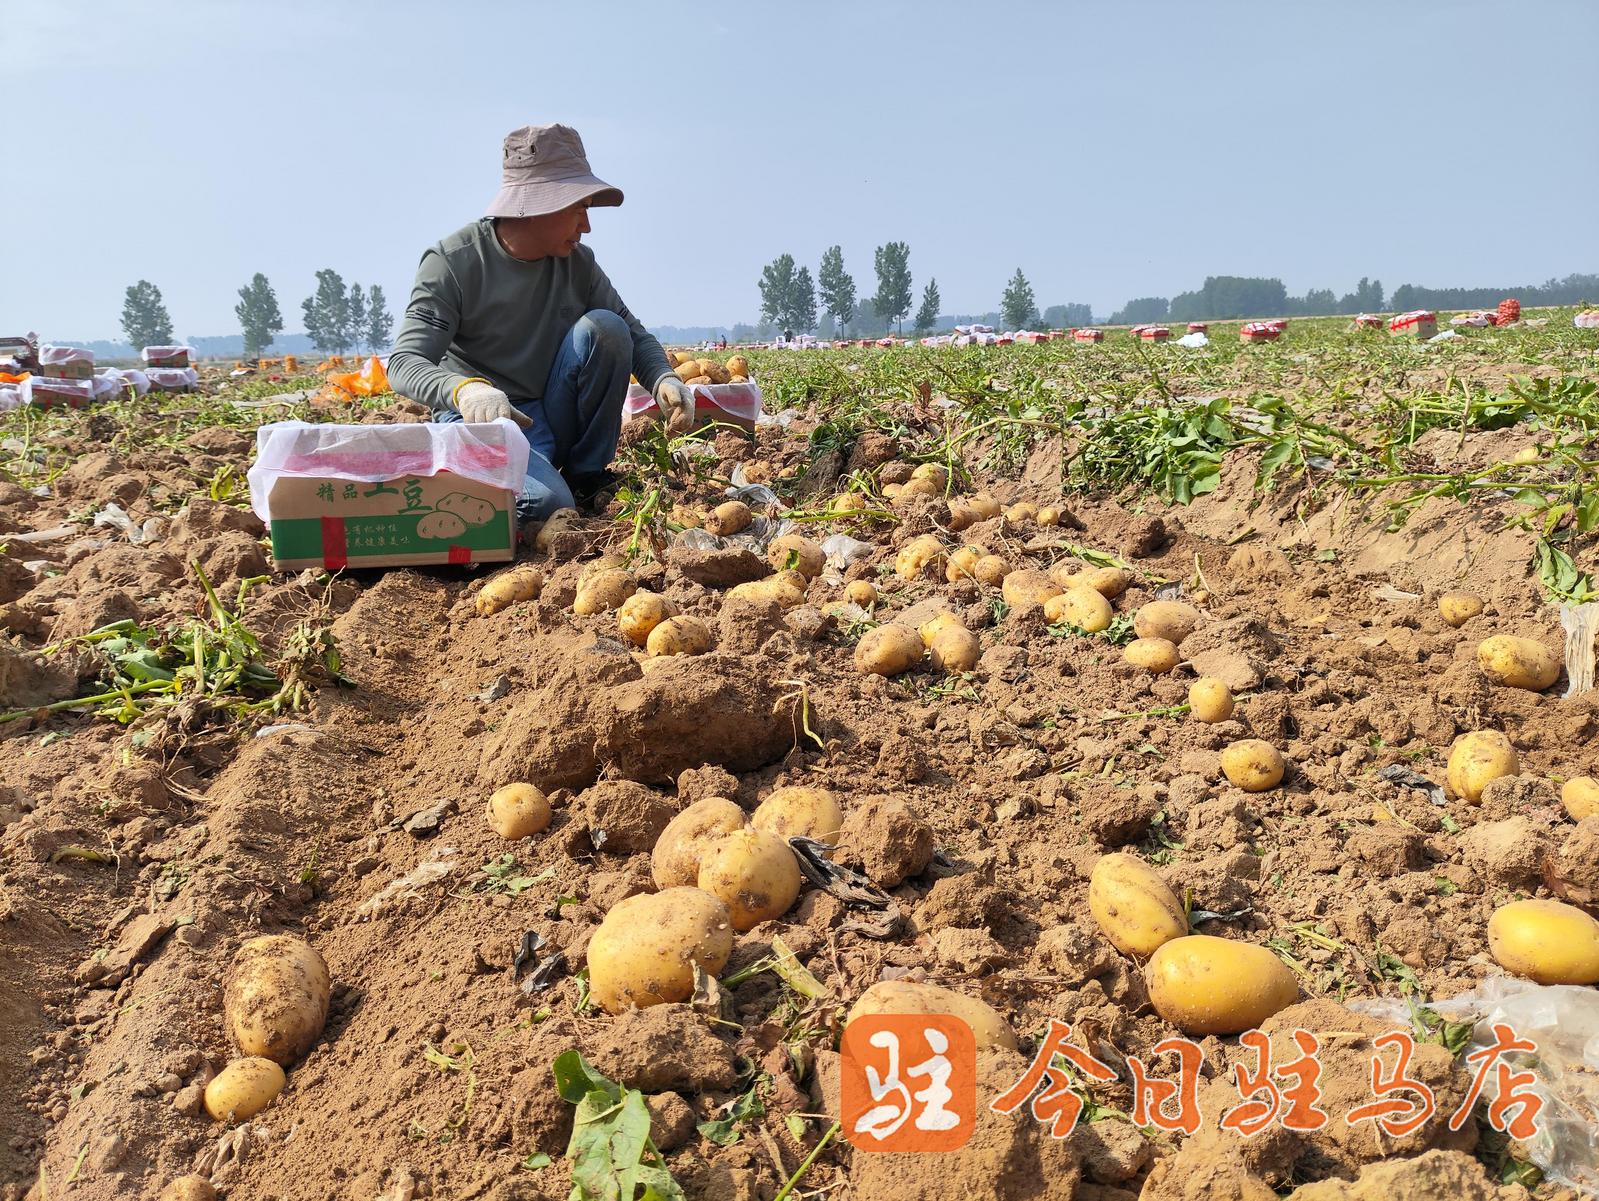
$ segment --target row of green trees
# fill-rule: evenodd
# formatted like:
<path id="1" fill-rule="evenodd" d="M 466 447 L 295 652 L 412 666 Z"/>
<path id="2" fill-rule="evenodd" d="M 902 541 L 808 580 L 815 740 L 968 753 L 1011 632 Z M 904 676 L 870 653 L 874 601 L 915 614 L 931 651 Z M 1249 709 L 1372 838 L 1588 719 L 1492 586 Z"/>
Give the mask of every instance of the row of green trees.
<path id="1" fill-rule="evenodd" d="M 910 313 L 913 291 L 907 242 L 890 242 L 876 248 L 873 259 L 878 288 L 873 296 L 858 299 L 855 282 L 845 269 L 840 245 L 831 246 L 822 257 L 814 284 L 808 266 L 797 265 L 792 254 L 783 253 L 764 267 L 758 285 L 762 301 L 761 320 L 786 330 L 806 332 L 819 328 L 868 334 L 886 331 L 891 325 L 898 327 Z M 1032 287 L 1019 267 L 1002 293 L 999 316 L 1007 328 L 1018 329 L 1042 324 Z M 929 279 L 913 319 L 913 331 L 921 335 L 934 329 L 940 318 L 941 299 L 936 279 Z M 1058 315 L 1062 321 L 1079 315 L 1085 325 L 1090 315 L 1087 305 L 1050 306 L 1049 315 Z"/>
<path id="2" fill-rule="evenodd" d="M 387 347 L 394 323 L 381 286 L 375 285 L 365 291 L 357 282 L 346 287 L 339 273 L 326 269 L 317 272 L 317 292 L 302 302 L 305 330 L 315 347 L 323 353 L 343 353 L 351 349 L 372 351 Z M 243 334 L 245 358 L 260 357 L 284 326 L 275 292 L 266 276 L 259 272 L 237 292 L 240 299 L 234 310 Z M 126 289 L 122 313 L 122 330 L 133 348 L 172 343 L 173 327 L 159 287 L 143 279 Z"/>

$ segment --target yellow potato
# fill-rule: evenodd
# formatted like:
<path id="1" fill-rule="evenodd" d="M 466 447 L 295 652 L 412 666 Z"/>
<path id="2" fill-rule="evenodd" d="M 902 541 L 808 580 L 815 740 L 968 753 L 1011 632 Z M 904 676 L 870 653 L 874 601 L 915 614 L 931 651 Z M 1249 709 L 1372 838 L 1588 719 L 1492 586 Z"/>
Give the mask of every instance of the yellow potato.
<path id="1" fill-rule="evenodd" d="M 1535 691 L 1544 691 L 1556 683 L 1562 668 L 1560 657 L 1540 643 L 1534 640 L 1498 634 L 1485 640 L 1479 645 L 1477 654 L 1479 667 L 1484 676 L 1501 685 Z"/>
<path id="2" fill-rule="evenodd" d="M 709 374 L 699 374 L 690 377 L 684 381 L 687 385 L 695 386 L 708 385 L 714 382 Z"/>
<path id="3" fill-rule="evenodd" d="M 730 375 L 741 375 L 747 378 L 750 373 L 750 367 L 747 358 L 742 355 L 735 355 L 728 358 L 726 362 L 726 368 Z"/>
<path id="4" fill-rule="evenodd" d="M 535 537 L 535 551 L 548 554 L 555 536 L 576 528 L 580 518 L 576 509 L 557 509 L 540 527 Z"/>
<path id="5" fill-rule="evenodd" d="M 680 615 L 665 619 L 652 629 L 646 641 L 646 651 L 652 657 L 682 655 L 696 655 L 708 652 L 715 645 L 710 629 L 700 618 L 690 615 Z"/>
<path id="6" fill-rule="evenodd" d="M 733 929 L 742 933 L 765 921 L 781 916 L 796 901 L 804 881 L 796 856 L 782 837 L 763 829 L 745 827 L 712 844 L 701 859 L 697 880 L 698 887 L 721 900 L 727 906 Z"/>
<path id="7" fill-rule="evenodd" d="M 723 537 L 739 533 L 748 528 L 752 520 L 751 510 L 743 501 L 730 500 L 716 506 L 706 519 L 704 527 L 708 532 L 716 536 Z"/>
<path id="8" fill-rule="evenodd" d="M 796 607 L 804 602 L 804 588 L 795 586 L 785 573 L 736 585 L 727 592 L 728 599 L 748 600 L 757 603 L 775 603 L 785 609 Z"/>
<path id="9" fill-rule="evenodd" d="M 530 564 L 519 564 L 489 579 L 478 592 L 475 599 L 475 610 L 480 615 L 491 615 L 520 602 L 536 599 L 541 593 L 544 581 L 543 571 Z"/>
<path id="10" fill-rule="evenodd" d="M 651 874 L 657 889 L 693 885 L 698 876 L 700 861 L 709 848 L 723 837 L 745 827 L 745 813 L 736 803 L 721 797 L 708 797 L 693 803 L 672 818 L 657 840 L 651 855 Z"/>
<path id="11" fill-rule="evenodd" d="M 959 532 L 971 526 L 981 519 L 979 512 L 970 504 L 964 500 L 956 498 L 949 501 L 948 506 L 949 517 L 946 523 L 948 529 L 952 532 Z"/>
<path id="12" fill-rule="evenodd" d="M 627 641 L 637 646 L 645 646 L 651 631 L 663 621 L 678 614 L 677 608 L 670 600 L 656 593 L 639 591 L 626 599 L 618 611 L 619 631 Z"/>
<path id="13" fill-rule="evenodd" d="M 572 609 L 575 614 L 588 615 L 619 609 L 624 602 L 637 591 L 637 581 L 629 571 L 612 568 L 599 571 L 580 579 Z"/>
<path id="14" fill-rule="evenodd" d="M 863 510 L 869 507 L 867 500 L 863 495 L 857 492 L 847 492 L 836 495 L 833 499 L 830 506 L 836 512 L 850 512 Z"/>
<path id="15" fill-rule="evenodd" d="M 1151 955 L 1163 944 L 1188 933 L 1187 917 L 1180 901 L 1149 865 L 1127 852 L 1102 856 L 1091 872 L 1088 899 L 1090 911 L 1107 938 L 1123 953 L 1143 957 Z"/>
<path id="16" fill-rule="evenodd" d="M 949 626 L 964 626 L 959 617 L 947 610 L 942 610 L 927 620 L 918 629 L 918 633 L 922 640 L 924 646 L 930 646 L 937 633 Z"/>
<path id="17" fill-rule="evenodd" d="M 1103 631 L 1109 627 L 1114 616 L 1110 603 L 1098 592 L 1088 587 L 1072 587 L 1046 601 L 1044 607 L 1044 616 L 1051 624 L 1064 622 L 1092 633 Z"/>
<path id="18" fill-rule="evenodd" d="M 1011 572 L 1011 567 L 1008 561 L 1001 556 L 989 554 L 982 557 L 974 564 L 973 574 L 979 582 L 988 587 L 1000 587 Z"/>
<path id="19" fill-rule="evenodd" d="M 947 488 L 950 475 L 948 468 L 942 465 L 933 463 L 924 463 L 919 465 L 911 471 L 910 482 L 916 482 L 925 481 L 932 484 L 934 489 L 934 494 L 942 494 Z"/>
<path id="20" fill-rule="evenodd" d="M 1484 609 L 1484 601 L 1474 594 L 1461 591 L 1450 591 L 1439 596 L 1438 604 L 1441 617 L 1449 626 L 1458 628 L 1468 620 L 1482 613 Z"/>
<path id="21" fill-rule="evenodd" d="M 801 836 L 832 846 L 836 844 L 845 818 L 834 794 L 824 789 L 799 786 L 791 786 L 774 790 L 755 810 L 749 822 L 753 827 L 784 839 Z"/>
<path id="22" fill-rule="evenodd" d="M 304 1055 L 318 1038 L 326 1022 L 330 993 L 330 976 L 322 956 L 304 940 L 289 935 L 268 935 L 251 938 L 241 945 L 230 968 L 224 991 L 224 1013 L 229 1033 L 246 1056 L 269 1058 L 280 1065 L 290 1065 Z"/>
<path id="23" fill-rule="evenodd" d="M 703 365 L 703 372 L 713 385 L 724 385 L 730 382 L 731 374 L 723 364 L 710 360 Z"/>
<path id="24" fill-rule="evenodd" d="M 895 570 L 899 577 L 908 581 L 923 577 L 934 578 L 945 571 L 947 559 L 943 546 L 934 535 L 924 534 L 914 539 L 901 548 L 896 557 Z"/>
<path id="25" fill-rule="evenodd" d="M 1589 777 L 1577 777 L 1569 780 L 1564 784 L 1562 791 L 1562 802 L 1569 816 L 1575 821 L 1581 821 L 1588 817 L 1599 814 L 1599 782 Z"/>
<path id="26" fill-rule="evenodd" d="M 577 582 L 579 589 L 587 581 L 598 574 L 614 570 L 626 570 L 629 564 L 624 556 L 613 553 L 607 553 L 583 564 L 578 573 Z"/>
<path id="27" fill-rule="evenodd" d="M 587 951 L 591 996 L 604 1010 L 615 1015 L 629 1008 L 687 1001 L 693 995 L 695 964 L 711 978 L 721 973 L 731 953 L 734 933 L 727 907 L 716 897 L 696 887 L 668 887 L 658 892 L 627 897 L 610 910 L 592 936 Z"/>
<path id="28" fill-rule="evenodd" d="M 702 527 L 706 517 L 703 511 L 695 506 L 679 502 L 673 505 L 668 517 L 669 523 L 686 528 L 693 528 Z"/>
<path id="29" fill-rule="evenodd" d="M 889 676 L 898 675 L 913 668 L 921 661 L 925 648 L 917 631 L 906 626 L 891 623 L 876 627 L 861 638 L 854 651 L 854 666 L 859 673 Z"/>
<path id="30" fill-rule="evenodd" d="M 1058 507 L 1050 506 L 1045 506 L 1038 509 L 1036 519 L 1038 525 L 1046 527 L 1058 526 L 1061 522 L 1062 512 Z"/>
<path id="31" fill-rule="evenodd" d="M 177 1178 L 168 1183 L 159 1195 L 156 1201 L 218 1201 L 218 1194 L 207 1178 L 192 1174 Z"/>
<path id="32" fill-rule="evenodd" d="M 1003 514 L 1008 525 L 1020 525 L 1035 522 L 1038 514 L 1037 506 L 1031 502 L 1023 501 L 1012 505 Z"/>
<path id="33" fill-rule="evenodd" d="M 856 580 L 849 583 L 846 587 L 844 595 L 847 602 L 869 609 L 877 602 L 878 594 L 876 587 L 871 582 L 864 580 Z"/>
<path id="34" fill-rule="evenodd" d="M 1146 969 L 1146 982 L 1151 1002 L 1161 1017 L 1189 1035 L 1234 1034 L 1259 1027 L 1266 1019 L 1298 1001 L 1299 989 L 1292 972 L 1270 951 L 1258 945 L 1206 935 L 1187 935 L 1167 941 L 1155 952 Z"/>
<path id="35" fill-rule="evenodd" d="M 495 832 L 503 838 L 513 840 L 524 838 L 541 832 L 549 826 L 551 819 L 551 808 L 544 793 L 531 784 L 518 782 L 505 785 L 495 791 L 489 799 L 487 810 L 488 823 Z"/>
<path id="36" fill-rule="evenodd" d="M 775 570 L 798 570 L 808 579 L 817 577 L 825 567 L 826 556 L 817 543 L 800 535 L 790 534 L 775 539 L 768 545 L 768 559 Z"/>
<path id="37" fill-rule="evenodd" d="M 956 550 L 948 556 L 945 574 L 947 581 L 953 583 L 963 578 L 968 578 L 972 576 L 976 562 L 988 553 L 984 547 L 965 545 Z"/>
<path id="38" fill-rule="evenodd" d="M 1280 752 L 1269 743 L 1259 739 L 1243 739 L 1229 745 L 1221 752 L 1221 764 L 1224 774 L 1231 783 L 1247 792 L 1261 792 L 1275 787 L 1282 781 L 1285 771 L 1285 762 Z"/>
<path id="39" fill-rule="evenodd" d="M 1495 960 L 1509 972 L 1545 985 L 1588 985 L 1599 983 L 1599 921 L 1575 906 L 1554 900 L 1532 899 L 1508 903 L 1495 910 L 1488 924 L 1489 949 Z"/>
<path id="40" fill-rule="evenodd" d="M 940 986 L 904 980 L 878 982 L 866 990 L 848 1013 L 845 1024 L 863 1016 L 882 1015 L 909 1015 L 949 1014 L 961 1018 L 971 1027 L 978 1048 L 993 1047 L 1017 1048 L 1018 1042 L 1009 1024 L 998 1012 L 981 1000 Z"/>
<path id="41" fill-rule="evenodd" d="M 985 493 L 980 493 L 969 497 L 967 502 L 977 511 L 980 520 L 989 520 L 999 516 L 1001 512 L 1001 506 L 996 499 Z"/>
<path id="42" fill-rule="evenodd" d="M 279 1064 L 267 1058 L 247 1057 L 232 1061 L 207 1084 L 204 1091 L 204 1104 L 209 1117 L 218 1121 L 244 1121 L 254 1116 L 267 1107 L 281 1091 L 286 1082 L 285 1073 Z"/>
<path id="43" fill-rule="evenodd" d="M 1123 648 L 1123 657 L 1126 662 L 1155 674 L 1166 674 L 1173 670 L 1179 661 L 1179 653 L 1176 646 L 1166 639 L 1155 637 L 1137 638 Z"/>
<path id="44" fill-rule="evenodd" d="M 1114 600 L 1120 597 L 1127 589 L 1130 583 L 1130 576 L 1126 571 L 1113 567 L 1089 568 L 1074 578 L 1074 586 L 1088 587 L 1098 592 L 1108 600 Z"/>
<path id="45" fill-rule="evenodd" d="M 961 673 L 974 671 L 981 657 L 981 645 L 977 635 L 957 622 L 948 624 L 938 630 L 926 645 L 934 668 L 950 673 Z"/>
<path id="46" fill-rule="evenodd" d="M 889 483 L 883 485 L 881 489 L 881 494 L 884 498 L 892 503 L 896 502 L 904 486 L 898 483 Z"/>
<path id="47" fill-rule="evenodd" d="M 1020 569 L 1005 575 L 1002 586 L 1002 596 L 1005 602 L 1015 608 L 1024 608 L 1043 605 L 1052 597 L 1060 594 L 1065 590 L 1044 572 L 1032 569 Z"/>
<path id="48" fill-rule="evenodd" d="M 1495 779 L 1518 775 L 1520 771 L 1519 755 L 1506 736 L 1495 729 L 1468 733 L 1457 738 L 1451 746 L 1446 769 L 1446 785 L 1450 794 L 1473 804 L 1479 802 L 1486 785 Z"/>
<path id="49" fill-rule="evenodd" d="M 938 497 L 944 494 L 944 487 L 928 477 L 919 478 L 913 477 L 900 486 L 895 498 L 895 504 L 907 502 L 913 497 L 919 496 L 932 497 Z"/>
<path id="50" fill-rule="evenodd" d="M 1233 694 L 1225 682 L 1213 677 L 1202 677 L 1189 686 L 1188 697 L 1191 714 L 1196 720 L 1208 724 L 1213 724 L 1228 720 L 1234 714 L 1235 706 Z"/>
<path id="51" fill-rule="evenodd" d="M 1163 638 L 1175 645 L 1180 645 L 1182 641 L 1192 633 L 1200 618 L 1199 611 L 1192 606 L 1180 601 L 1153 601 L 1141 607 L 1134 617 L 1134 632 L 1140 638 L 1153 637 Z"/>

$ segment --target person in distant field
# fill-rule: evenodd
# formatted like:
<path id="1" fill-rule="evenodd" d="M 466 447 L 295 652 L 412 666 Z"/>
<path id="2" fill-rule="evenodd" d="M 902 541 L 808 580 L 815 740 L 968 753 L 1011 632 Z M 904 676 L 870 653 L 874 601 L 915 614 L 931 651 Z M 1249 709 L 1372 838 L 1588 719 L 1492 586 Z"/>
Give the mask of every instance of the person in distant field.
<path id="1" fill-rule="evenodd" d="M 728 344 L 725 335 L 720 337 L 718 343 L 718 350 L 725 351 Z"/>
<path id="2" fill-rule="evenodd" d="M 653 394 L 665 419 L 694 420 L 694 396 L 669 364 L 659 343 L 631 313 L 580 237 L 590 231 L 589 208 L 621 205 L 623 193 L 593 175 L 578 132 L 564 125 L 519 127 L 504 139 L 502 186 L 483 216 L 424 252 L 386 371 L 396 392 L 430 406 L 435 422 L 511 420 L 519 425 L 532 450 L 517 515 L 522 522 L 541 521 L 560 508 L 595 508 L 617 477 L 608 469 L 617 448 L 630 373 Z"/>

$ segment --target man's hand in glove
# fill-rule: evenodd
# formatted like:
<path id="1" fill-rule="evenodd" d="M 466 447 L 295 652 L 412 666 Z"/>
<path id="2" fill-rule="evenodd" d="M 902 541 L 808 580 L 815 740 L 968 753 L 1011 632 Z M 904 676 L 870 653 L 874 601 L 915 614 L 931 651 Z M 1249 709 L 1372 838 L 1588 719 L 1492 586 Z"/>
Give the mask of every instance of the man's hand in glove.
<path id="1" fill-rule="evenodd" d="M 504 392 L 485 381 L 469 380 L 458 388 L 454 399 L 456 408 L 465 422 L 476 423 L 492 421 L 499 418 L 508 418 L 525 428 L 532 427 L 533 421 L 514 408 Z"/>
<path id="2" fill-rule="evenodd" d="M 685 432 L 693 427 L 695 416 L 695 402 L 693 390 L 675 374 L 669 373 L 659 380 L 655 387 L 655 398 L 670 431 Z"/>

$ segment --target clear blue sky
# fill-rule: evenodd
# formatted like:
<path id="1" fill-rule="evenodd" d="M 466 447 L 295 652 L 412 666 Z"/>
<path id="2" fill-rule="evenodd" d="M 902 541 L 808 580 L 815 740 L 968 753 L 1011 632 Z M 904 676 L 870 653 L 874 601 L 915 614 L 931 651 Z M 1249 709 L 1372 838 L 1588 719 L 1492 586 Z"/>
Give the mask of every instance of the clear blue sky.
<path id="1" fill-rule="evenodd" d="M 1350 291 L 1361 275 L 1437 286 L 1513 284 L 1599 268 L 1599 139 L 1593 86 L 1599 7 L 1593 0 L 1105 3 L 668 3 L 278 0 L 4 0 L 7 126 L 32 169 L 13 164 L 0 191 L 0 334 L 35 329 L 47 338 L 118 338 L 122 290 L 141 276 L 161 287 L 179 337 L 235 333 L 235 290 L 260 270 L 274 283 L 291 333 L 320 266 L 385 290 L 398 313 L 422 248 L 479 215 L 498 184 L 501 137 L 521 123 L 563 121 L 580 129 L 597 172 L 627 191 L 624 208 L 596 212 L 591 242 L 621 293 L 647 324 L 725 324 L 756 317 L 760 266 L 785 250 L 810 267 L 837 241 L 863 295 L 873 291 L 872 247 L 890 239 L 909 241 L 915 290 L 936 275 L 947 313 L 991 310 L 1018 265 L 1042 304 L 1088 300 L 1101 317 L 1130 297 L 1196 288 L 1206 273 L 1279 275 L 1294 294 L 1315 286 Z"/>

